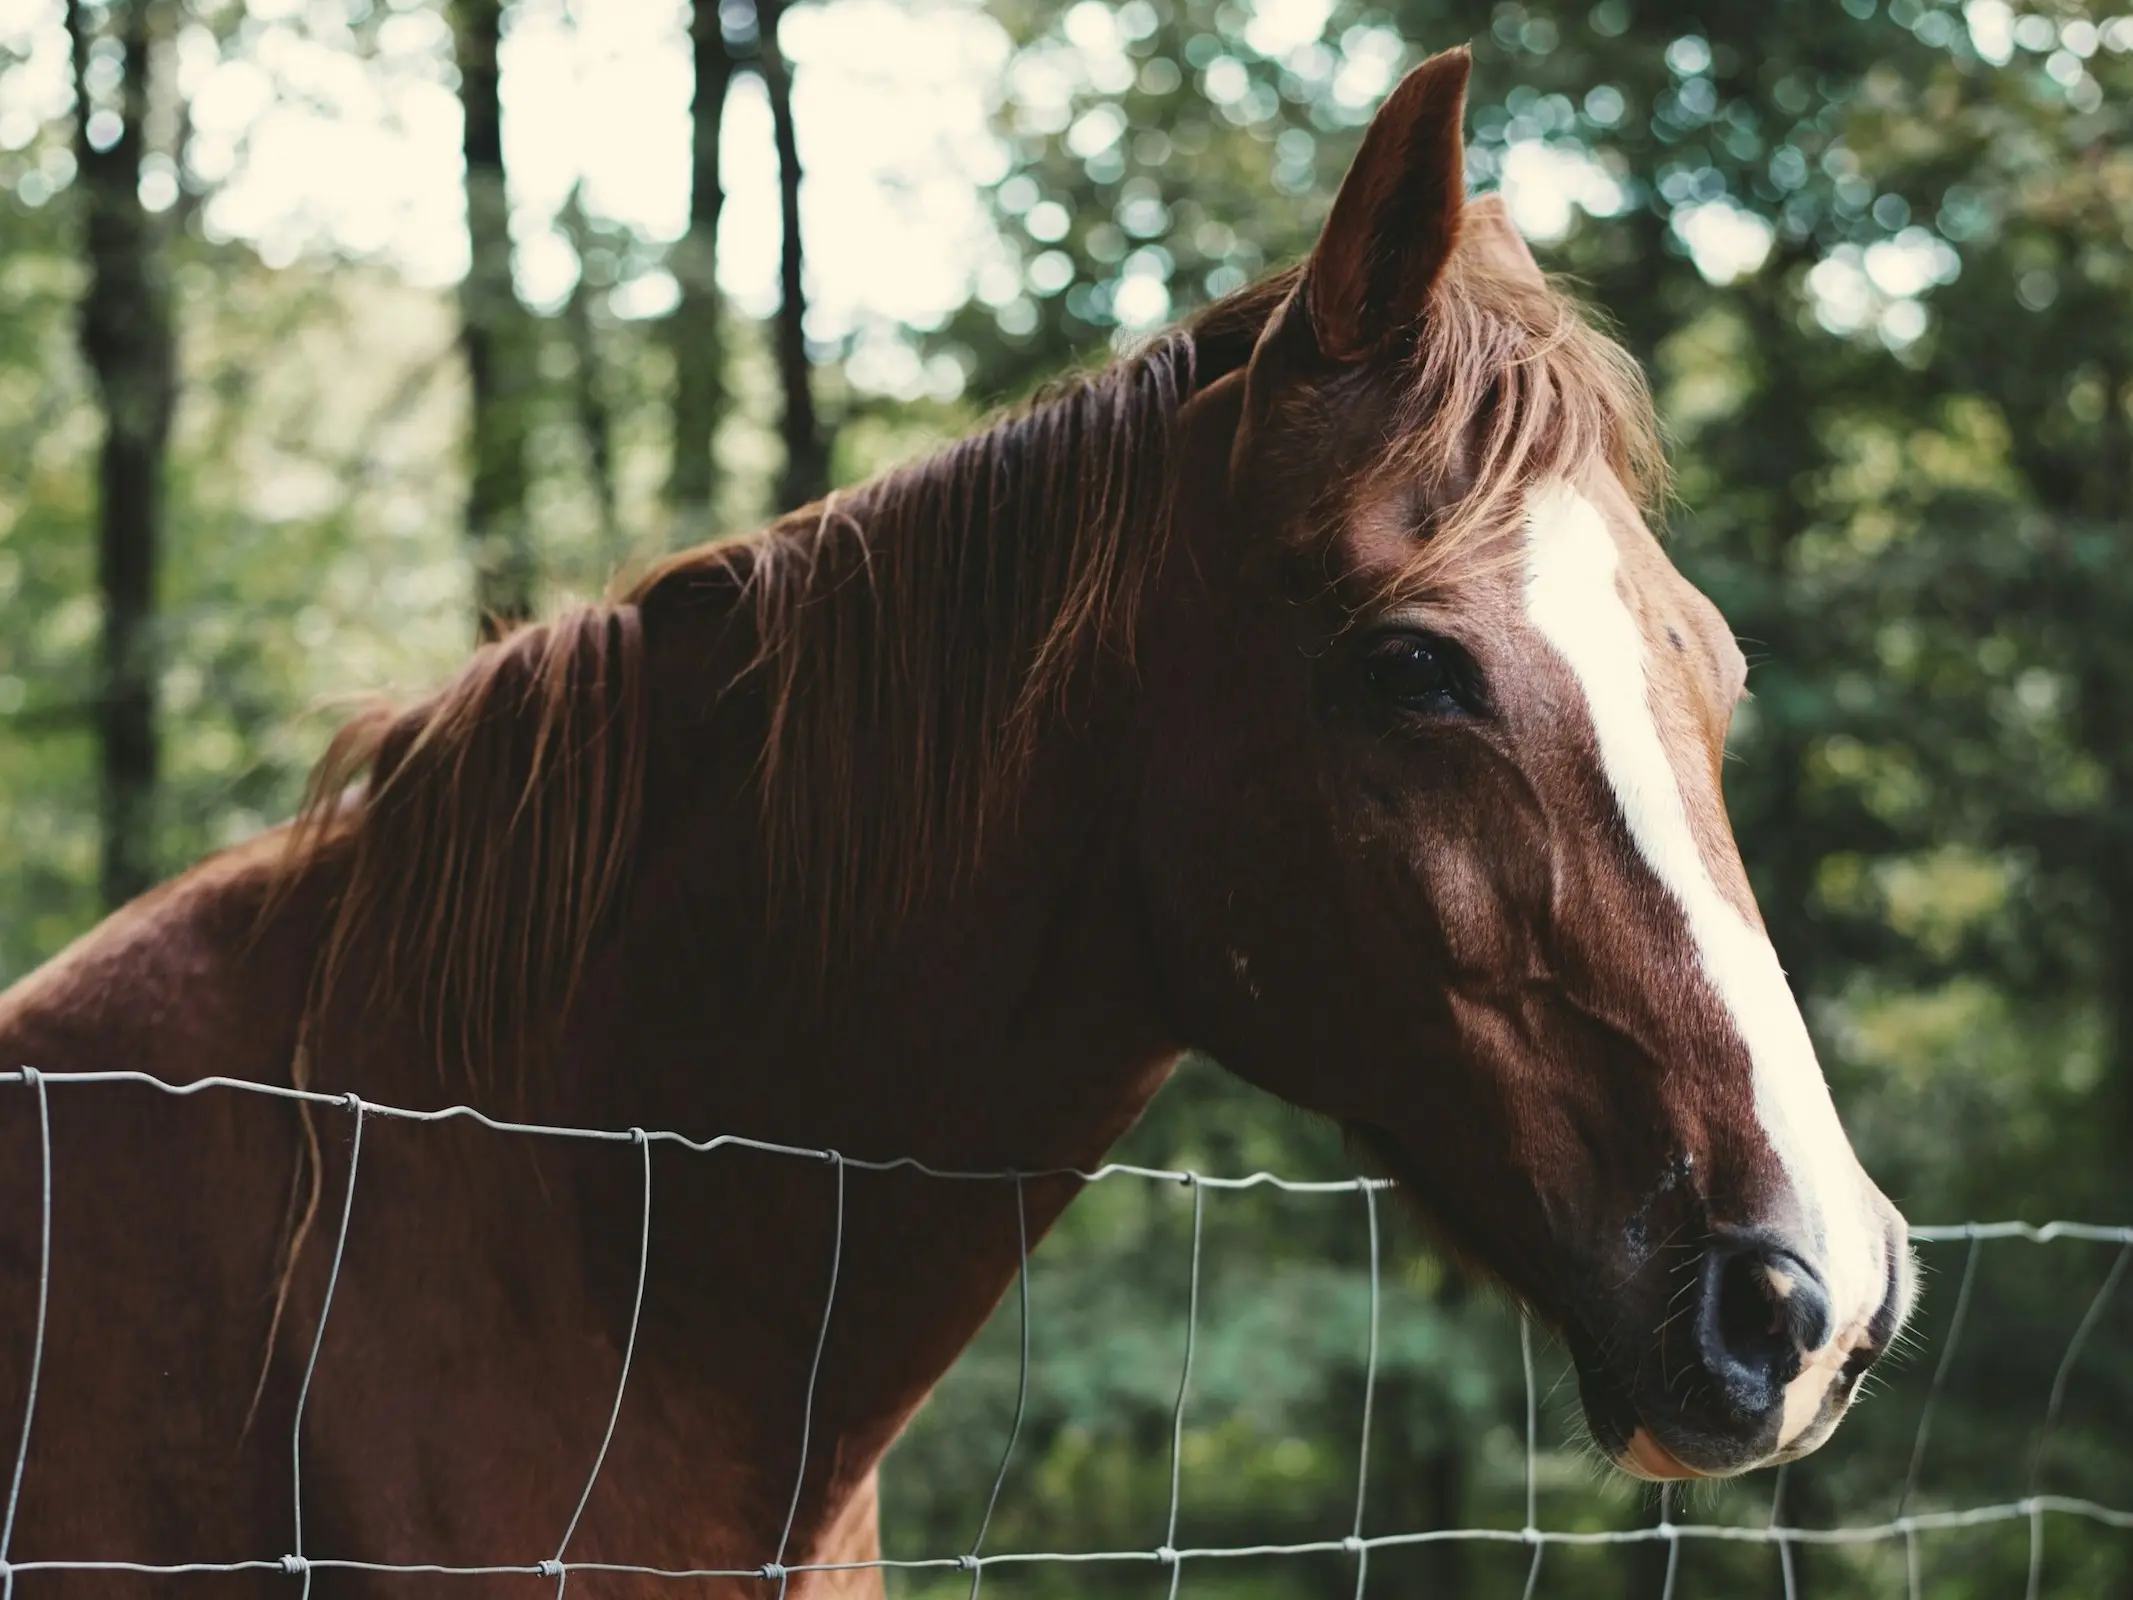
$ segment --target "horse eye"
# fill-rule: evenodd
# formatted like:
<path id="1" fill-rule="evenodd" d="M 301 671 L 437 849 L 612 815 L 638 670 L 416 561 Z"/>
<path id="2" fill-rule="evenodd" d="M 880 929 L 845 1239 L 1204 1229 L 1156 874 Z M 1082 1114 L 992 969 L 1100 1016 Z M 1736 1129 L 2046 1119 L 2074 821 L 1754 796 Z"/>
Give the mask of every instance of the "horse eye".
<path id="1" fill-rule="evenodd" d="M 1457 647 L 1427 634 L 1403 630 L 1385 632 L 1368 641 L 1363 662 L 1369 687 L 1378 698 L 1409 712 L 1443 712 L 1465 710 Z"/>

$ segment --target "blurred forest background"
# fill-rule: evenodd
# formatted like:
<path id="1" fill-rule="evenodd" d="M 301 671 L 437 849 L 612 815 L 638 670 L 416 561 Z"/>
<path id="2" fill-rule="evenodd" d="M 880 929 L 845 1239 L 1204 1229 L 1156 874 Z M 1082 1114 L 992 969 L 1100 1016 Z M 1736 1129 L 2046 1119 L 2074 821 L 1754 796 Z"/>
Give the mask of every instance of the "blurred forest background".
<path id="1" fill-rule="evenodd" d="M 616 566 L 763 516 L 968 430 L 991 408 L 1304 250 L 1368 114 L 1407 63 L 1460 40 L 1477 48 L 1470 179 L 1504 189 L 1546 266 L 1572 275 L 1652 372 L 1681 476 L 1671 547 L 1730 617 L 1756 663 L 1728 774 L 1739 839 L 1867 1164 L 1914 1219 L 2133 1215 L 2133 14 L 2026 0 L 1575 0 L 990 0 L 450 0 L 0 0 L 0 981 L 18 976 L 149 881 L 288 814 L 341 695 L 434 682 L 478 630 L 599 587 Z M 1822 1526 L 2062 1491 L 2133 1508 L 2133 1290 L 2097 1304 L 2116 1246 L 1984 1244 L 1927 1448 L 1913 1456 L 1922 1406 L 1967 1274 L 1964 1243 L 1932 1245 L 1920 1350 L 1821 1457 L 1675 1506 L 1697 1519 Z M 1369 1298 L 1360 1199 L 1210 1193 L 1200 1343 L 1182 1450 L 1181 1546 L 1339 1537 L 1351 1528 Z M 1185 1294 L 1190 1195 L 1126 1181 L 1092 1190 L 1032 1268 L 1032 1392 L 986 1549 L 1150 1548 L 1161 1541 Z M 1515 1318 L 1482 1286 L 1432 1260 L 1386 1206 L 1384 1314 L 1366 1532 L 1523 1521 L 1523 1401 Z M 968 1547 L 1015 1408 L 1017 1331 L 1012 1298 L 888 1464 L 888 1553 L 942 1556 Z M 1193 1063 L 1161 1098 L 1125 1153 L 1163 1163 L 1344 1176 L 1337 1140 Z M 2133 1534 L 2054 1517 L 2033 1579 L 2026 1521 L 1919 1537 L 1924 1594 L 2133 1593 Z M 1903 1595 L 1901 1542 L 1853 1550 L 1685 1545 L 1675 1595 Z M 1560 1354 L 1544 1347 L 1539 1516 L 1551 1528 L 1649 1525 L 1659 1505 L 1582 1454 Z M 1446 1543 L 1373 1558 L 1369 1592 L 1469 1598 L 1522 1592 L 1527 1551 Z M 1348 1558 L 1193 1564 L 1183 1591 L 1272 1597 L 1353 1593 Z M 1537 1594 L 1660 1595 L 1665 1548 L 1549 1552 Z M 1164 1593 L 1160 1569 L 1027 1567 L 989 1572 L 986 1594 Z M 2047 1443 L 2039 1429 L 2071 1335 L 2096 1307 Z"/>

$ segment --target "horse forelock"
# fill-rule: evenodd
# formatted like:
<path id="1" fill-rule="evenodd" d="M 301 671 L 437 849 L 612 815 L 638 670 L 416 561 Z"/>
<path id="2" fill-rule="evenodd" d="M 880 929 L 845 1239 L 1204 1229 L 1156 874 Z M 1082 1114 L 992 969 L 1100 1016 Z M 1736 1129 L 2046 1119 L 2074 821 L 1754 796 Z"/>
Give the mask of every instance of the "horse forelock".
<path id="1" fill-rule="evenodd" d="M 1527 492 L 1556 479 L 1577 484 L 1603 472 L 1615 478 L 1634 502 L 1649 511 L 1664 497 L 1669 476 L 1648 386 L 1636 361 L 1560 286 L 1533 273 L 1510 272 L 1484 248 L 1455 250 L 1431 297 L 1423 326 L 1406 353 L 1393 420 L 1367 481 L 1389 477 L 1423 485 L 1436 509 L 1427 534 L 1391 585 L 1395 596 L 1428 589 L 1444 567 L 1487 535 L 1512 532 L 1522 523 Z"/>

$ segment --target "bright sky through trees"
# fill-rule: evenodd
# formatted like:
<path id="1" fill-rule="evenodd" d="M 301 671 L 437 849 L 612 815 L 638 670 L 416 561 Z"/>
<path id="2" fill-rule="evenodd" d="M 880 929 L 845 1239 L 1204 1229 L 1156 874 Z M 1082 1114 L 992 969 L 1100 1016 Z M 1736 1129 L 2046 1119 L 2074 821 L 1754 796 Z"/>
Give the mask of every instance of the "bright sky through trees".
<path id="1" fill-rule="evenodd" d="M 447 30 L 433 10 L 398 8 L 363 25 L 373 36 L 367 63 L 345 20 L 351 8 L 256 0 L 242 41 L 219 49 L 196 23 L 179 39 L 179 85 L 193 116 L 191 164 L 216 187 L 205 216 L 211 231 L 254 241 L 271 265 L 318 246 L 390 260 L 417 284 L 449 284 L 466 268 L 456 101 L 449 82 Z M 962 303 L 994 249 L 981 190 L 1005 164 L 990 122 L 1010 44 L 995 20 L 963 0 L 834 0 L 793 8 L 783 33 L 795 71 L 814 334 L 833 338 L 866 321 L 928 327 Z M 582 182 L 587 208 L 651 242 L 673 242 L 685 224 L 690 83 L 680 0 L 526 0 L 503 51 L 504 121 L 521 289 L 536 306 L 559 302 L 577 271 L 571 250 L 550 223 L 572 184 Z M 764 316 L 777 300 L 777 188 L 769 112 L 759 82 L 749 77 L 731 95 L 722 163 L 729 197 L 719 279 L 745 313 Z M 62 9 L 56 0 L 0 0 L 0 43 L 24 58 L 0 78 L 0 147 L 18 148 L 69 105 Z M 1608 216 L 1624 203 L 1616 181 L 1578 146 L 1537 141 L 1514 147 L 1500 177 L 1522 227 L 1538 240 L 1561 238 L 1575 208 Z M 1682 229 L 1700 268 L 1717 282 L 1754 268 L 1768 247 L 1767 230 L 1730 213 Z M 1324 7 L 1315 0 L 1264 0 L 1252 25 L 1267 46 L 1318 35 Z M 618 289 L 614 308 L 626 316 L 660 315 L 672 305 L 673 280 L 656 266 Z M 143 198 L 168 205 L 177 189 L 168 174 L 151 174 Z"/>
<path id="2" fill-rule="evenodd" d="M 447 31 L 434 11 L 407 9 L 374 20 L 373 58 L 364 61 L 338 7 L 256 0 L 242 41 L 219 51 L 197 24 L 180 41 L 180 88 L 192 109 L 194 167 L 218 186 L 206 214 L 210 230 L 256 241 L 271 265 L 319 245 L 388 258 L 417 283 L 450 283 L 466 268 L 457 104 L 449 83 Z M 989 233 L 979 189 L 1002 165 L 987 123 L 990 93 L 1009 47 L 998 27 L 973 7 L 948 1 L 839 0 L 794 9 L 786 26 L 807 181 L 804 215 L 820 332 L 834 336 L 865 315 L 925 325 L 960 304 Z M 690 87 L 682 5 L 665 0 L 536 0 L 518 7 L 503 58 L 504 125 L 522 289 L 535 304 L 561 299 L 576 269 L 568 247 L 547 225 L 573 183 L 583 181 L 587 208 L 653 242 L 672 242 L 685 225 Z M 777 186 L 769 112 L 758 81 L 745 80 L 730 101 L 723 163 L 730 200 L 719 280 L 744 312 L 764 315 L 777 299 Z M 55 0 L 0 0 L 0 45 L 27 58 L 0 77 L 0 146 L 17 149 L 69 104 L 62 8 Z M 672 282 L 658 270 L 621 290 L 617 310 L 642 317 L 666 310 Z"/>

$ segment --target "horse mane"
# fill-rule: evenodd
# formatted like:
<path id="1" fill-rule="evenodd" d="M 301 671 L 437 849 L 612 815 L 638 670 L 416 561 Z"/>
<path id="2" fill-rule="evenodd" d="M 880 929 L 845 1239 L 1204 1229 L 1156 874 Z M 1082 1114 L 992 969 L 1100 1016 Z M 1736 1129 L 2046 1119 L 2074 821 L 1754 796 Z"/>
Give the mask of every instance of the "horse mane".
<path id="1" fill-rule="evenodd" d="M 372 705 L 342 726 L 315 767 L 290 836 L 283 887 L 324 856 L 338 856 L 344 868 L 298 1041 L 298 1080 L 308 1074 L 311 1023 L 361 952 L 373 963 L 369 1004 L 410 1003 L 443 1064 L 456 1057 L 478 1078 L 504 1044 L 525 1039 L 540 1020 L 568 1003 L 627 876 L 639 825 L 647 741 L 643 630 L 634 607 L 581 606 L 485 645 L 443 690 L 409 709 Z"/>
<path id="2" fill-rule="evenodd" d="M 1139 611 L 1169 544 L 1172 448 L 1184 404 L 1217 378 L 1239 370 L 1300 279 L 1294 268 L 1228 297 L 1106 369 L 1069 379 L 942 453 L 783 517 L 759 533 L 675 555 L 613 601 L 574 609 L 485 646 L 441 692 L 408 710 L 372 709 L 344 727 L 317 767 L 293 833 L 287 878 L 329 853 L 345 866 L 308 1008 L 315 1013 L 363 950 L 380 1003 L 412 1003 L 444 1064 L 461 1059 L 471 1074 L 566 1009 L 626 885 L 636 852 L 649 731 L 644 620 L 711 588 L 737 594 L 756 646 L 741 678 L 759 686 L 765 719 L 757 769 L 773 914 L 807 933 L 824 965 L 970 869 L 1014 815 L 1041 732 L 1066 712 L 1098 661 L 1130 665 Z M 1425 560 L 1499 517 L 1515 490 L 1542 476 L 1605 464 L 1640 489 L 1658 483 L 1659 447 L 1636 366 L 1554 289 L 1455 264 L 1432 300 L 1430 336 L 1416 342 L 1383 466 L 1435 477 L 1457 448 L 1479 469 L 1428 543 Z"/>
<path id="3" fill-rule="evenodd" d="M 900 918 L 930 891 L 966 875 L 1013 813 L 1040 737 L 1100 658 L 1130 665 L 1141 599 L 1159 571 L 1167 541 L 1177 418 L 1196 391 L 1247 362 L 1261 329 L 1295 284 L 1292 271 L 1230 297 L 1106 369 L 1053 381 L 1024 406 L 932 456 L 785 516 L 755 537 L 682 553 L 646 577 L 630 597 L 641 605 L 710 580 L 739 590 L 757 642 L 753 664 L 768 699 L 759 768 L 772 912 L 809 940 L 822 964 Z"/>

